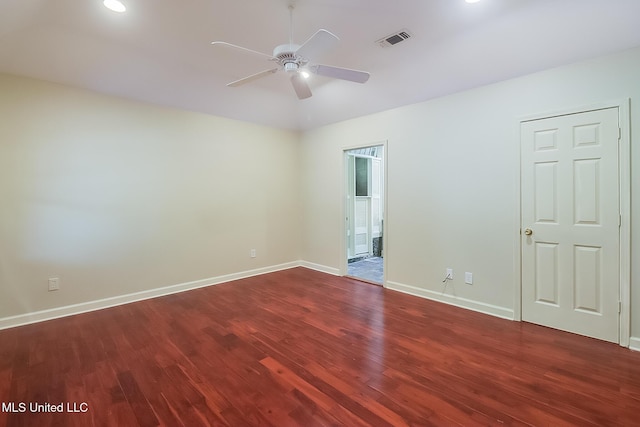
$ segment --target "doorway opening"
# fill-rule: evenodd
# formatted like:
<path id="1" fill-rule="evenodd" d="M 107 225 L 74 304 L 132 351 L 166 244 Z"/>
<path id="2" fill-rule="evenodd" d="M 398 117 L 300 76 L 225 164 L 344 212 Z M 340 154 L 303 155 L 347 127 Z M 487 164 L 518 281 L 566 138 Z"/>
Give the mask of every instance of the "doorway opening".
<path id="1" fill-rule="evenodd" d="M 384 145 L 375 145 L 345 150 L 345 166 L 346 178 L 345 182 L 346 244 L 346 275 L 368 282 L 380 285 L 384 285 L 384 247 L 385 243 L 384 228 L 385 201 L 384 182 Z"/>

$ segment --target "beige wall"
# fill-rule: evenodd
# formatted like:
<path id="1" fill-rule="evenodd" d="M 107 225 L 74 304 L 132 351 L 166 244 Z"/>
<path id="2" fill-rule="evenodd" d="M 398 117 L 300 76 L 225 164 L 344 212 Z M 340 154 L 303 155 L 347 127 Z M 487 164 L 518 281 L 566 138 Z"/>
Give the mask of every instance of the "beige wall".
<path id="1" fill-rule="evenodd" d="M 24 78 L 0 75 L 0 318 L 12 316 L 291 262 L 299 260 L 298 134 L 200 114 L 161 108 Z M 61 291 L 47 292 L 47 278 L 61 277 Z M 251 248 L 258 250 L 256 259 L 249 258 Z"/>
<path id="2" fill-rule="evenodd" d="M 409 285 L 439 298 L 443 291 L 442 281 L 447 267 L 453 267 L 455 279 L 447 288 L 447 295 L 454 295 L 467 307 L 479 302 L 487 311 L 507 316 L 515 310 L 515 287 L 519 282 L 515 267 L 519 252 L 514 243 L 514 232 L 519 225 L 516 210 L 518 203 L 518 117 L 573 108 L 606 101 L 631 98 L 632 152 L 634 195 L 638 194 L 638 177 L 640 170 L 640 135 L 632 129 L 640 123 L 640 109 L 636 107 L 640 96 L 640 49 L 543 72 L 434 100 L 328 126 L 306 133 L 302 138 L 303 190 L 303 259 L 334 268 L 340 268 L 342 217 L 342 148 L 388 140 L 388 198 L 386 247 L 387 279 L 392 286 Z M 640 244 L 640 197 L 633 197 L 632 244 L 632 310 L 640 311 L 640 271 L 637 252 Z M 632 321 L 632 336 L 640 336 L 640 314 L 634 314 Z M 464 271 L 473 272 L 474 286 L 464 285 Z"/>

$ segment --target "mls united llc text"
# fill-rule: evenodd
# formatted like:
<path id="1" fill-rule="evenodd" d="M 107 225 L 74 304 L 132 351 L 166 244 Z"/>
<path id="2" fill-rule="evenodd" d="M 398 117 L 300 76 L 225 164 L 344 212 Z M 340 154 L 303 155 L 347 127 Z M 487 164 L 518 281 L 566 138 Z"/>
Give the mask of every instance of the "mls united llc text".
<path id="1" fill-rule="evenodd" d="M 88 404 L 85 402 L 63 402 L 58 404 L 31 402 L 2 402 L 1 406 L 2 412 L 7 413 L 60 413 L 64 412 L 69 413 L 83 413 L 88 412 L 89 408 Z"/>

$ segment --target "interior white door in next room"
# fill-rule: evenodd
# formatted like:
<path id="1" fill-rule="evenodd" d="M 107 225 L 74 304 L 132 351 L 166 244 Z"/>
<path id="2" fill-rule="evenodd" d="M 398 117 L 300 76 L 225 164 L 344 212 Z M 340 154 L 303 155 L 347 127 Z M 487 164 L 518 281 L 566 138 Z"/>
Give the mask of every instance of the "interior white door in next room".
<path id="1" fill-rule="evenodd" d="M 347 208 L 349 224 L 347 229 L 348 249 L 348 258 L 365 257 L 373 255 L 374 249 L 373 239 L 382 237 L 382 193 L 383 189 L 382 172 L 382 159 L 368 155 L 347 152 L 348 174 L 347 193 Z M 379 147 L 368 147 L 357 151 L 365 151 Z"/>
<path id="2" fill-rule="evenodd" d="M 612 342 L 619 342 L 620 220 L 618 152 L 619 148 L 618 108 L 610 108 L 530 121 L 521 123 L 522 295 L 522 320 Z"/>

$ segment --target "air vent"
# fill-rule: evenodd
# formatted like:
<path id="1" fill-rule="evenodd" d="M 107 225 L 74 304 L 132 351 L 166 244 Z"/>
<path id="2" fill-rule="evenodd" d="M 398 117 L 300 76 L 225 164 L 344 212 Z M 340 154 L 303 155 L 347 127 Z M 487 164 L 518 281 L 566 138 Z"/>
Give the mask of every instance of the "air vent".
<path id="1" fill-rule="evenodd" d="M 379 40 L 376 43 L 382 47 L 389 47 L 395 45 L 408 39 L 412 37 L 411 33 L 407 29 L 403 29 Z"/>

